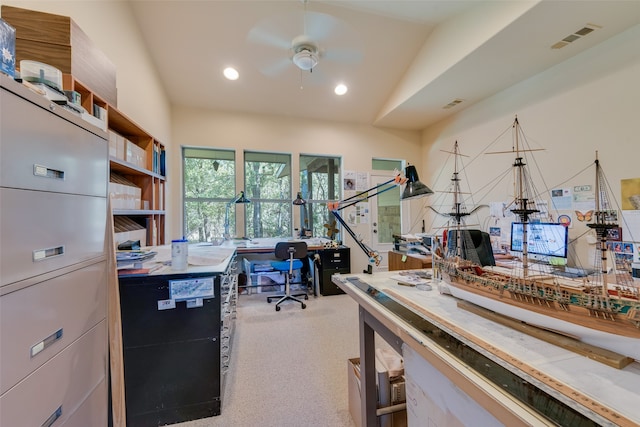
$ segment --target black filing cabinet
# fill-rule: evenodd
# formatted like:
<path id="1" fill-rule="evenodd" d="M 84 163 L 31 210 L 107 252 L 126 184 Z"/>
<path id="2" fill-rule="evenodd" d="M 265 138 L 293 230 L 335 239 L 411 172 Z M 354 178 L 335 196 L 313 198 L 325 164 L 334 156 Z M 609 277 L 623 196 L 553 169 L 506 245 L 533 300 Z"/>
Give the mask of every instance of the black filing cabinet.
<path id="1" fill-rule="evenodd" d="M 178 274 L 120 278 L 120 288 L 124 359 L 127 426 L 163 425 L 218 415 L 221 409 L 220 354 L 220 322 L 221 316 L 220 293 L 220 276 L 209 273 L 191 274 Z M 168 308 L 162 306 L 170 303 L 169 289 L 171 280 L 203 278 L 214 276 L 214 298 L 203 298 L 201 306 L 188 308 L 186 301 L 178 301 Z"/>
<path id="2" fill-rule="evenodd" d="M 316 263 L 317 275 L 319 282 L 319 286 L 320 294 L 324 296 L 331 295 L 344 294 L 344 291 L 331 281 L 331 276 L 336 273 L 343 274 L 350 274 L 350 248 L 346 247 L 337 248 L 325 249 L 319 252 L 320 259 Z"/>

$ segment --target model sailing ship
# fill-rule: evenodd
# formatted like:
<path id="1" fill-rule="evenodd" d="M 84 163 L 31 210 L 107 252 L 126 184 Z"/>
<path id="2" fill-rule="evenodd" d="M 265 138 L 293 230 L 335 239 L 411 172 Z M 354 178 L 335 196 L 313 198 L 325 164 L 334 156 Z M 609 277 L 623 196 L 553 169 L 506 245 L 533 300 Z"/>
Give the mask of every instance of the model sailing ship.
<path id="1" fill-rule="evenodd" d="M 465 247 L 464 217 L 469 215 L 462 201 L 458 176 L 457 161 L 452 180 L 454 202 L 452 211 L 447 215 L 452 218 L 456 228 L 454 250 L 434 258 L 434 265 L 453 296 L 515 319 L 577 338 L 586 343 L 640 360 L 640 292 L 629 273 L 611 272 L 607 263 L 607 230 L 618 227 L 616 214 L 612 215 L 612 211 L 602 176 L 602 170 L 596 154 L 595 167 L 596 172 L 594 222 L 588 225 L 597 235 L 597 250 L 600 254 L 599 272 L 592 276 L 574 279 L 554 274 L 554 268 L 546 264 L 543 269 L 532 268 L 527 251 L 527 223 L 538 210 L 530 194 L 526 193 L 528 175 L 523 158 L 523 151 L 519 143 L 519 125 L 517 117 L 514 123 L 514 142 L 516 190 L 513 213 L 518 216 L 523 225 L 523 241 L 521 268 L 514 269 L 492 266 L 482 266 L 469 245 Z M 456 142 L 454 155 L 459 155 Z"/>

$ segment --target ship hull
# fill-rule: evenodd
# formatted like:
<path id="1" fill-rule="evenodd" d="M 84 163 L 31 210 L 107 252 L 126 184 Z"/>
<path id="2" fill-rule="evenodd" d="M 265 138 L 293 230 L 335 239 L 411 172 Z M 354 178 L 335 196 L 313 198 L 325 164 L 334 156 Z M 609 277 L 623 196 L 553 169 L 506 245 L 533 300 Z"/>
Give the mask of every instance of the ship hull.
<path id="1" fill-rule="evenodd" d="M 640 329 L 622 319 L 610 320 L 598 319 L 591 315 L 586 308 L 571 305 L 568 310 L 559 309 L 554 303 L 549 304 L 513 298 L 508 291 L 499 292 L 499 287 L 486 287 L 443 272 L 442 276 L 444 281 L 448 284 L 450 293 L 455 297 L 472 303 L 495 312 L 527 323 L 532 325 L 559 332 L 600 348 L 606 349 L 640 361 Z"/>

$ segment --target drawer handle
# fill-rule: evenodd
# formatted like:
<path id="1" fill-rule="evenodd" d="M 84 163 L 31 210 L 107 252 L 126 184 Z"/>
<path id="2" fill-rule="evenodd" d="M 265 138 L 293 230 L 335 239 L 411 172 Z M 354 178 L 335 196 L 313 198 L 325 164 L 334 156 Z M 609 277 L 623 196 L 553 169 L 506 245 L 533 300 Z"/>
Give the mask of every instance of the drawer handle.
<path id="1" fill-rule="evenodd" d="M 52 169 L 42 165 L 34 164 L 33 169 L 33 175 L 37 176 L 54 179 L 63 180 L 65 179 L 65 172 L 61 170 Z"/>
<path id="2" fill-rule="evenodd" d="M 32 346 L 30 352 L 32 358 L 45 349 L 62 338 L 63 334 L 63 327 L 40 342 Z"/>
<path id="3" fill-rule="evenodd" d="M 61 406 L 56 409 L 56 411 L 40 426 L 43 427 L 48 427 L 52 426 L 55 421 L 62 416 L 62 406 Z"/>
<path id="4" fill-rule="evenodd" d="M 33 261 L 38 261 L 51 258 L 53 257 L 60 256 L 64 254 L 64 246 L 58 246 L 58 247 L 36 250 L 33 251 Z"/>

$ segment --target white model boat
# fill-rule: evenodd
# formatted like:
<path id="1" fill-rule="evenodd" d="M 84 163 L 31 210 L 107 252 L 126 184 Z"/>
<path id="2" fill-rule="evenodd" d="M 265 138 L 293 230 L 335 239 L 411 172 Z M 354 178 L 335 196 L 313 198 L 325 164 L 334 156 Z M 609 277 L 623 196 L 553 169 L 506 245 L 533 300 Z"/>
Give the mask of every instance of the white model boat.
<path id="1" fill-rule="evenodd" d="M 441 256 L 434 256 L 434 266 L 452 295 L 498 313 L 538 326 L 577 338 L 586 343 L 640 360 L 640 292 L 629 272 L 617 272 L 609 268 L 606 245 L 608 230 L 618 227 L 616 214 L 612 214 L 613 210 L 603 184 L 601 167 L 596 154 L 595 167 L 595 208 L 593 214 L 594 222 L 587 225 L 596 233 L 600 261 L 595 274 L 580 278 L 572 278 L 557 274 L 557 269 L 550 265 L 534 265 L 530 263 L 527 245 L 530 217 L 538 211 L 531 195 L 527 194 L 528 185 L 525 181 L 528 175 L 518 141 L 519 125 L 517 117 L 514 124 L 514 143 L 516 187 L 515 209 L 510 210 L 518 216 L 523 225 L 522 258 L 516 269 L 482 265 L 474 254 L 464 227 L 464 217 L 468 215 L 461 202 L 457 165 L 452 178 L 454 198 L 453 210 L 448 215 L 455 221 L 455 244 L 450 244 L 451 250 L 442 252 Z M 455 155 L 459 154 L 456 143 Z"/>

